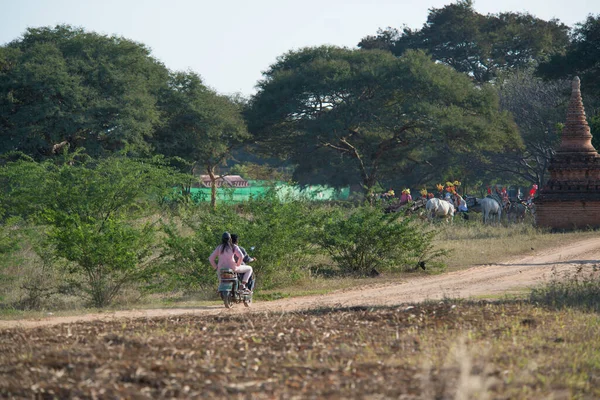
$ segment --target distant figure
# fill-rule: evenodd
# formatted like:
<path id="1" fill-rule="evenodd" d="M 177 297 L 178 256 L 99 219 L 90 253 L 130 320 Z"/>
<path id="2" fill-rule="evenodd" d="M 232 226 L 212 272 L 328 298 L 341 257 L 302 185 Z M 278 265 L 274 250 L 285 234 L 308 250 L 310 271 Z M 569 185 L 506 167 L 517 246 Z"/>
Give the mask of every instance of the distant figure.
<path id="1" fill-rule="evenodd" d="M 536 184 L 534 184 L 529 192 L 528 201 L 531 201 L 535 196 L 536 192 L 538 188 L 538 185 Z"/>
<path id="2" fill-rule="evenodd" d="M 410 193 L 410 189 L 407 188 L 403 190 L 400 198 L 400 205 L 402 205 L 406 204 L 410 201 L 412 201 L 412 197 Z"/>
<path id="3" fill-rule="evenodd" d="M 503 187 L 500 194 L 504 206 L 510 202 L 509 199 L 508 193 L 506 187 Z"/>
<path id="4" fill-rule="evenodd" d="M 393 189 L 390 188 L 388 191 L 380 195 L 380 198 L 387 200 L 389 200 L 395 197 L 395 193 Z"/>
<path id="5" fill-rule="evenodd" d="M 468 208 L 466 202 L 463 197 L 457 193 L 455 194 L 456 198 L 456 204 L 457 202 L 456 208 L 458 212 L 468 212 Z"/>
<path id="6" fill-rule="evenodd" d="M 450 192 L 446 192 L 445 195 L 444 200 L 452 204 L 454 204 L 453 200 L 452 199 L 452 193 Z"/>

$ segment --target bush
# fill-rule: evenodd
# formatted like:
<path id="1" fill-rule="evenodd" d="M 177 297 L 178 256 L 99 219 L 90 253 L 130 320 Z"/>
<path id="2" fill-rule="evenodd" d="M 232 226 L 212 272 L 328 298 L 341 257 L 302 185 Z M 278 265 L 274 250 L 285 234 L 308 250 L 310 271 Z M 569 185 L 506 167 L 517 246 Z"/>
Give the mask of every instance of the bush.
<path id="1" fill-rule="evenodd" d="M 318 250 L 314 238 L 319 230 L 322 223 L 321 212 L 317 205 L 308 201 L 296 199 L 289 199 L 279 200 L 274 190 L 270 190 L 266 196 L 243 203 L 240 208 L 241 213 L 246 216 L 245 222 L 233 231 L 240 236 L 240 244 L 249 251 L 250 246 L 256 247 L 250 254 L 258 260 L 253 264 L 262 288 L 267 289 L 291 283 L 302 277 L 306 271 L 313 257 Z"/>
<path id="2" fill-rule="evenodd" d="M 444 251 L 434 251 L 432 243 L 434 231 L 426 231 L 423 225 L 417 224 L 412 218 L 403 218 L 393 214 L 385 214 L 377 207 L 362 206 L 354 210 L 349 214 L 336 210 L 331 213 L 323 228 L 316 237 L 317 243 L 328 252 L 341 271 L 352 274 L 365 275 L 369 274 L 372 269 L 380 270 L 413 269 L 421 262 L 431 261 L 444 255 Z"/>
<path id="3" fill-rule="evenodd" d="M 230 231 L 244 223 L 243 219 L 236 213 L 234 207 L 227 205 L 220 205 L 215 212 L 208 203 L 189 203 L 179 208 L 179 214 L 178 218 L 173 217 L 168 223 L 163 223 L 162 230 L 165 235 L 161 257 L 161 278 L 153 284 L 155 291 L 193 290 L 217 284 L 216 275 L 208 261 L 208 257 L 220 242 L 223 231 Z"/>
<path id="4" fill-rule="evenodd" d="M 11 284 L 15 277 L 10 274 L 6 273 L 8 266 L 14 262 L 14 252 L 19 249 L 19 240 L 18 235 L 14 235 L 16 230 L 17 232 L 21 221 L 17 218 L 11 218 L 0 224 L 0 302 L 4 301 L 4 292 Z"/>
<path id="5" fill-rule="evenodd" d="M 191 289 L 216 284 L 216 276 L 208 261 L 208 257 L 221 240 L 221 236 L 224 231 L 238 234 L 241 244 L 257 261 L 252 265 L 259 281 L 261 289 L 268 289 L 292 282 L 302 276 L 303 268 L 307 265 L 315 250 L 313 237 L 318 229 L 318 214 L 310 203 L 300 200 L 281 201 L 274 192 L 236 205 L 221 204 L 215 212 L 207 204 L 189 205 L 187 209 L 180 211 L 181 219 L 164 225 L 165 239 L 165 247 L 162 254 L 163 264 L 163 272 L 159 287 L 173 289 Z"/>
<path id="6" fill-rule="evenodd" d="M 48 247 L 47 232 L 46 227 L 32 224 L 17 218 L 11 218 L 5 224 L 0 226 L 0 243 L 4 242 L 3 235 L 9 232 L 12 245 L 6 252 L 6 247 L 0 246 L 0 308 L 6 308 L 32 310 L 55 308 L 63 298 L 63 291 L 67 288 L 65 272 L 58 267 L 54 249 Z"/>
<path id="7" fill-rule="evenodd" d="M 9 214 L 26 216 L 50 228 L 46 244 L 56 257 L 68 263 L 68 271 L 75 279 L 75 283 L 94 306 L 101 307 L 107 306 L 126 284 L 147 279 L 154 273 L 152 258 L 155 242 L 155 225 L 145 219 L 154 212 L 153 204 L 158 204 L 167 192 L 172 191 L 171 183 L 177 175 L 153 160 L 138 160 L 116 157 L 96 161 L 87 159 L 84 163 L 69 162 L 58 166 L 51 162 L 37 163 L 23 160 L 6 164 L 0 171 L 0 181 L 6 181 L 7 185 L 2 193 Z"/>

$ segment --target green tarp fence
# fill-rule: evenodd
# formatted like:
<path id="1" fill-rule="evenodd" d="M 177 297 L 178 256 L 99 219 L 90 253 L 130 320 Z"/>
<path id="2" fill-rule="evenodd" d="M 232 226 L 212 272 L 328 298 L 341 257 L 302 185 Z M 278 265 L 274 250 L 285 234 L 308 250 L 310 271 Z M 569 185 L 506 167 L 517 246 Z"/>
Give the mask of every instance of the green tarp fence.
<path id="1" fill-rule="evenodd" d="M 253 197 L 263 196 L 269 189 L 274 189 L 282 200 L 302 198 L 317 201 L 347 200 L 349 195 L 349 188 L 337 189 L 321 185 L 313 185 L 302 187 L 294 185 L 290 185 L 283 182 L 270 182 L 249 180 L 249 186 L 237 188 L 233 187 L 223 187 L 217 188 L 217 197 L 218 201 L 235 203 L 245 201 Z M 191 197 L 196 201 L 210 201 L 211 189 L 202 187 L 200 188 L 191 188 Z"/>

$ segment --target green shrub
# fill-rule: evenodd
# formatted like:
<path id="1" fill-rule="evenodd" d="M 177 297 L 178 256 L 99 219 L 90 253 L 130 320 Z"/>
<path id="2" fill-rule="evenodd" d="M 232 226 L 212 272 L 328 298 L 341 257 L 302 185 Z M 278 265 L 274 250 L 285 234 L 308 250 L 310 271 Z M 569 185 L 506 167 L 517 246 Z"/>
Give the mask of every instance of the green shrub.
<path id="1" fill-rule="evenodd" d="M 262 288 L 266 289 L 292 283 L 305 274 L 317 250 L 314 238 L 320 228 L 322 211 L 313 203 L 300 199 L 288 199 L 280 200 L 272 189 L 265 196 L 243 203 L 240 208 L 241 214 L 245 216 L 245 223 L 235 228 L 233 232 L 240 236 L 240 244 L 258 260 L 252 265 L 256 272 Z M 250 246 L 256 247 L 251 253 Z"/>
<path id="2" fill-rule="evenodd" d="M 413 219 L 399 217 L 395 214 L 385 214 L 377 207 L 362 206 L 349 213 L 335 209 L 329 216 L 322 229 L 316 237 L 316 242 L 329 253 L 340 270 L 347 273 L 362 275 L 368 274 L 372 269 L 381 270 L 399 270 L 413 269 L 421 262 L 433 261 L 444 255 L 444 251 L 434 251 L 432 243 L 434 232 L 425 230 L 424 225 L 416 223 Z"/>
<path id="3" fill-rule="evenodd" d="M 246 222 L 235 212 L 235 207 L 228 205 L 219 205 L 215 212 L 208 203 L 191 203 L 179 208 L 178 218 L 173 218 L 167 223 L 163 223 L 162 229 L 165 234 L 161 256 L 161 277 L 154 285 L 154 290 L 161 291 L 170 290 L 194 290 L 216 284 L 216 276 L 215 272 L 208 262 L 208 257 L 221 240 L 222 233 L 226 231 L 230 232 Z"/>
<path id="4" fill-rule="evenodd" d="M 207 259 L 216 246 L 220 244 L 223 231 L 239 234 L 241 244 L 257 261 L 252 265 L 260 283 L 259 288 L 268 289 L 292 282 L 302 276 L 304 267 L 308 265 L 315 249 L 313 237 L 318 229 L 318 213 L 309 202 L 298 200 L 281 201 L 274 192 L 269 192 L 265 195 L 237 205 L 220 204 L 215 212 L 206 204 L 190 205 L 180 212 L 180 219 L 164 225 L 165 239 L 165 247 L 162 254 L 163 264 L 163 272 L 159 287 L 173 289 L 191 289 L 216 284 L 216 276 Z"/>
<path id="5" fill-rule="evenodd" d="M 8 266 L 14 262 L 14 253 L 19 247 L 19 242 L 20 238 L 14 233 L 18 231 L 20 222 L 21 222 L 19 218 L 11 218 L 0 224 L 0 302 L 4 301 L 4 293 L 7 288 L 9 288 L 15 277 L 6 272 Z"/>
<path id="6" fill-rule="evenodd" d="M 10 218 L 5 225 L 0 226 L 0 237 L 3 232 L 10 233 L 10 241 L 14 244 L 7 253 L 3 251 L 7 248 L 0 249 L 0 308 L 8 307 L 17 310 L 35 310 L 55 308 L 65 299 L 64 292 L 67 287 L 65 270 L 60 269 L 54 249 L 50 248 L 47 238 L 47 227 L 29 223 L 19 218 Z"/>
<path id="7" fill-rule="evenodd" d="M 2 194 L 9 214 L 27 216 L 38 223 L 48 227 L 47 245 L 55 257 L 63 260 L 81 293 L 91 301 L 94 306 L 101 307 L 107 306 L 126 284 L 150 278 L 155 272 L 152 257 L 156 241 L 154 224 L 146 219 L 155 212 L 154 205 L 159 203 L 166 193 L 172 190 L 172 182 L 177 174 L 161 165 L 159 160 L 136 160 L 116 157 L 100 160 L 87 160 L 81 164 L 75 161 L 57 165 L 49 161 L 42 163 L 22 160 L 4 165 L 0 171 L 0 180 L 8 183 Z"/>

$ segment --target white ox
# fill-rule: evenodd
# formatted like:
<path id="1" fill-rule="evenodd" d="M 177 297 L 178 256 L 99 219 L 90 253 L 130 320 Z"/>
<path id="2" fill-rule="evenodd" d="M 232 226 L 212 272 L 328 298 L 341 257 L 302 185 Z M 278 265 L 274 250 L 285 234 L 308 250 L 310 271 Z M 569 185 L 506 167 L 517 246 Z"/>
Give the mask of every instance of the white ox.
<path id="1" fill-rule="evenodd" d="M 481 208 L 483 216 L 483 220 L 484 224 L 489 222 L 493 222 L 495 216 L 499 224 L 501 220 L 502 211 L 502 207 L 500 203 L 495 198 L 487 197 L 480 200 Z"/>
<path id="2" fill-rule="evenodd" d="M 431 221 L 436 217 L 453 219 L 455 211 L 454 205 L 447 201 L 436 198 L 430 198 L 426 204 L 427 216 Z"/>

